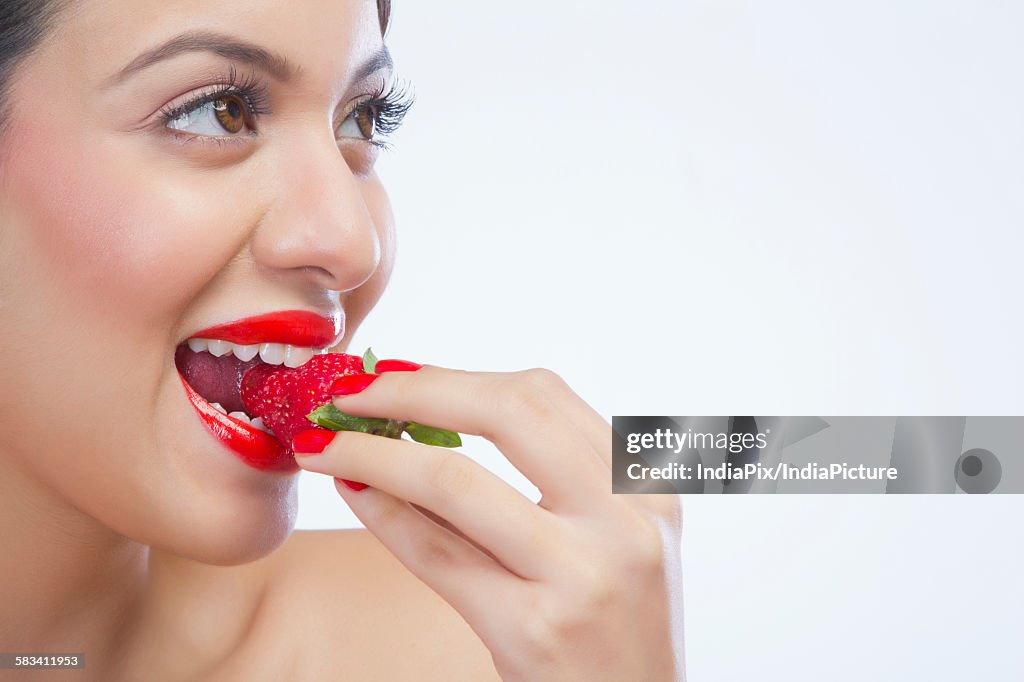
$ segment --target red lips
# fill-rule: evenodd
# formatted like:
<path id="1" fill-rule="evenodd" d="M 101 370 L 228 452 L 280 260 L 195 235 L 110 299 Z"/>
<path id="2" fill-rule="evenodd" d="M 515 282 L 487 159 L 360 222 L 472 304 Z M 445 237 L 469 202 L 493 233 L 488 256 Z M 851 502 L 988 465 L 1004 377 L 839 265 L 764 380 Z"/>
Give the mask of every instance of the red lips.
<path id="1" fill-rule="evenodd" d="M 218 339 L 241 345 L 275 343 L 316 348 L 326 348 L 337 344 L 344 335 L 344 314 L 339 310 L 328 317 L 299 309 L 259 315 L 208 328 L 192 334 L 189 338 Z M 179 370 L 179 375 L 190 403 L 209 432 L 245 463 L 257 469 L 270 472 L 295 472 L 298 467 L 291 452 L 273 436 L 230 417 L 218 411 L 189 384 Z"/>
<path id="2" fill-rule="evenodd" d="M 181 377 L 182 383 L 189 401 L 210 433 L 227 447 L 245 463 L 255 468 L 266 471 L 291 472 L 298 469 L 293 456 L 278 440 L 264 432 L 235 420 L 219 412 L 206 401 Z"/>
<path id="3" fill-rule="evenodd" d="M 294 310 L 271 313 L 255 316 L 208 328 L 192 334 L 190 338 L 207 338 L 218 339 L 242 345 L 248 345 L 262 343 L 277 343 L 318 348 L 326 347 L 336 344 L 344 334 L 344 314 L 339 310 L 328 317 L 306 311 Z"/>

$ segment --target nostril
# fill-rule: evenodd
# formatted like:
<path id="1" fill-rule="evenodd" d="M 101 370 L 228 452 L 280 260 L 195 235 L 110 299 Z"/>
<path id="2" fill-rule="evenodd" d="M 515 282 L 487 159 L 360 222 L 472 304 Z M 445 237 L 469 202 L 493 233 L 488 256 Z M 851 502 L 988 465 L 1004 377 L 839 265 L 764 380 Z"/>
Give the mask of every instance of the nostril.
<path id="1" fill-rule="evenodd" d="M 302 270 L 315 276 L 327 279 L 333 279 L 333 275 L 326 269 L 322 267 L 318 266 L 304 266 Z"/>
<path id="2" fill-rule="evenodd" d="M 346 282 L 341 277 L 337 276 L 327 269 L 319 266 L 305 266 L 298 269 L 298 271 L 315 283 L 320 288 L 333 291 L 343 292 L 351 290 L 353 287 L 346 286 Z"/>
<path id="3" fill-rule="evenodd" d="M 379 267 L 381 259 L 381 250 L 379 242 L 374 233 L 371 245 L 361 241 L 350 241 L 338 247 L 336 251 L 322 254 L 321 260 L 326 266 L 309 266 L 309 270 L 315 273 L 316 280 L 324 284 L 324 288 L 343 293 L 357 289 L 369 281 Z"/>

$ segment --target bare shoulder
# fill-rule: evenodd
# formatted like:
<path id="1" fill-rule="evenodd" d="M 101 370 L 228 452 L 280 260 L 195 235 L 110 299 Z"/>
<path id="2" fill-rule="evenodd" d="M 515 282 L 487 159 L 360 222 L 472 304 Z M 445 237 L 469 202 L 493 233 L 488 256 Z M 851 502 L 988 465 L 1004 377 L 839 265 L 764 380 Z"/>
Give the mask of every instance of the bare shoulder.
<path id="1" fill-rule="evenodd" d="M 276 553 L 267 567 L 267 588 L 261 610 L 265 627 L 253 628 L 253 637 L 290 637 L 295 644 L 291 679 L 330 679 L 343 670 L 345 679 L 376 680 L 499 680 L 487 649 L 456 611 L 404 567 L 370 532 L 363 530 L 296 531 Z"/>

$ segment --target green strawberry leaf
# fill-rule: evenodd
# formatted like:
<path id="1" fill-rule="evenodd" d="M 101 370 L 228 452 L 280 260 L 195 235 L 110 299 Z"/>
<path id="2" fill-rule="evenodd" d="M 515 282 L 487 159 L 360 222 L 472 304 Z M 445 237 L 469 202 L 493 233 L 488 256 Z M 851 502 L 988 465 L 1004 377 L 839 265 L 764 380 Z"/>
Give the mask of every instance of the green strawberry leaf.
<path id="1" fill-rule="evenodd" d="M 378 358 L 373 354 L 372 348 L 368 347 L 362 357 L 363 363 L 363 369 L 365 373 L 371 374 L 375 373 L 375 369 Z"/>
<path id="2" fill-rule="evenodd" d="M 390 424 L 388 419 L 355 417 L 342 412 L 332 404 L 325 404 L 307 415 L 307 419 L 317 425 L 333 431 L 355 431 L 372 434 L 383 434 Z"/>
<path id="3" fill-rule="evenodd" d="M 358 417 L 341 412 L 333 404 L 327 403 L 307 415 L 308 420 L 323 428 L 334 431 L 356 431 L 373 435 L 379 435 L 399 439 L 404 431 L 415 441 L 424 444 L 451 448 L 463 445 L 459 433 L 413 422 L 405 422 L 380 418 L 370 418 Z"/>
<path id="4" fill-rule="evenodd" d="M 425 425 L 414 422 L 409 422 L 405 428 L 405 432 L 409 434 L 414 441 L 424 444 L 450 448 L 462 446 L 462 442 L 459 434 L 455 432 Z"/>

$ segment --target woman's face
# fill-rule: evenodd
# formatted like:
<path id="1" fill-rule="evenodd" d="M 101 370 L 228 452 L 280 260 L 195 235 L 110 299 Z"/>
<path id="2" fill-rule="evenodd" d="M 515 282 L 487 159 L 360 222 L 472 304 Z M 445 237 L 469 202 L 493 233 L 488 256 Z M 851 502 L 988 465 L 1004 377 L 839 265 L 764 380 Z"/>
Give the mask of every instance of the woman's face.
<path id="1" fill-rule="evenodd" d="M 264 555 L 284 541 L 295 520 L 295 474 L 263 471 L 247 466 L 206 429 L 188 400 L 174 363 L 175 349 L 199 330 L 251 316 L 295 309 L 344 318 L 343 349 L 386 285 L 393 261 L 394 235 L 388 200 L 373 167 L 377 147 L 366 139 L 370 115 L 351 111 L 386 88 L 391 67 L 379 59 L 383 44 L 374 0 L 237 1 L 72 0 L 38 50 L 21 63 L 8 96 L 11 114 L 0 154 L 0 441 L 9 479 L 93 517 L 117 533 L 209 563 L 236 563 Z M 217 101 L 195 102 L 227 88 Z"/>

